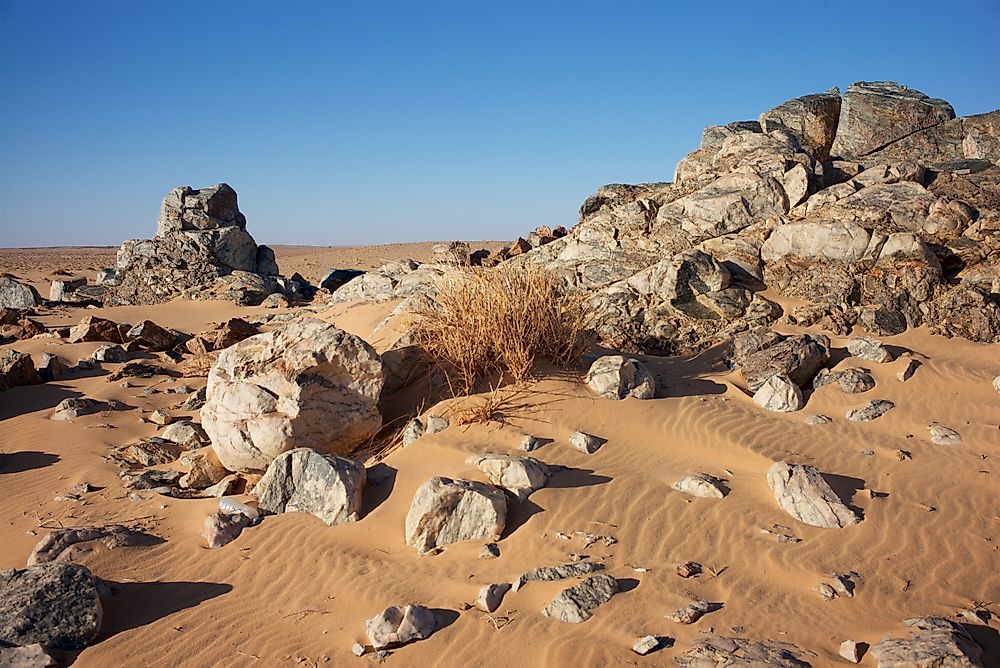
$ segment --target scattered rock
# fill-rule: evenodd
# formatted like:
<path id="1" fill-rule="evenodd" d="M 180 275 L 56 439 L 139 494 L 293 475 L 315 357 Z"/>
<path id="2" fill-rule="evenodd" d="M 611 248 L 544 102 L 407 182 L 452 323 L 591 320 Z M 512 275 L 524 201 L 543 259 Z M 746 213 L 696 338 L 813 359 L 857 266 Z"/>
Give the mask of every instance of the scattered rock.
<path id="1" fill-rule="evenodd" d="M 517 591 L 529 581 L 554 581 L 577 577 L 595 572 L 604 569 L 604 565 L 596 562 L 582 561 L 558 566 L 546 567 L 540 567 L 524 573 L 513 583 L 513 590 Z"/>
<path id="2" fill-rule="evenodd" d="M 505 594 L 510 588 L 510 584 L 505 583 L 487 585 L 481 588 L 476 600 L 476 606 L 481 610 L 488 613 L 494 612 L 499 606 L 502 601 Z"/>
<path id="3" fill-rule="evenodd" d="M 767 379 L 757 390 L 753 396 L 753 401 L 768 411 L 781 412 L 793 412 L 801 409 L 804 405 L 804 400 L 800 389 L 786 374 L 776 374 Z"/>
<path id="4" fill-rule="evenodd" d="M 813 387 L 817 389 L 830 384 L 837 384 L 842 392 L 849 394 L 863 393 L 875 387 L 875 381 L 868 370 L 856 367 L 833 372 L 821 370 L 813 380 Z"/>
<path id="5" fill-rule="evenodd" d="M 59 421 L 64 420 L 71 420 L 81 416 L 98 412 L 106 408 L 106 404 L 95 400 L 84 397 L 71 397 L 61 401 L 54 409 L 50 419 Z"/>
<path id="6" fill-rule="evenodd" d="M 822 583 L 816 587 L 821 597 L 826 600 L 831 600 L 836 597 L 836 593 L 832 586 L 826 583 Z"/>
<path id="7" fill-rule="evenodd" d="M 928 427 L 930 434 L 932 444 L 939 445 L 945 446 L 950 445 L 958 445 L 962 443 L 962 437 L 956 430 L 940 425 L 931 425 Z"/>
<path id="8" fill-rule="evenodd" d="M 657 387 L 655 379 L 646 367 L 636 359 L 617 355 L 599 357 L 591 366 L 586 376 L 585 382 L 592 391 L 605 398 L 612 399 L 624 399 L 628 397 L 639 399 L 653 399 Z"/>
<path id="9" fill-rule="evenodd" d="M 27 309 L 36 307 L 41 305 L 43 300 L 35 288 L 29 284 L 20 282 L 12 278 L 6 277 L 0 277 L 0 308 L 15 309 Z"/>
<path id="10" fill-rule="evenodd" d="M 703 615 L 718 609 L 720 606 L 704 600 L 696 600 L 690 604 L 667 614 L 666 618 L 674 622 L 684 624 L 691 624 L 699 620 Z"/>
<path id="11" fill-rule="evenodd" d="M 934 668 L 946 666 L 982 668 L 983 650 L 963 627 L 948 620 L 936 617 L 926 617 L 905 620 L 903 624 L 916 630 L 911 632 L 909 637 L 899 638 L 886 637 L 871 647 L 870 654 L 876 659 L 878 668 Z"/>
<path id="12" fill-rule="evenodd" d="M 149 421 L 161 427 L 169 425 L 173 422 L 173 416 L 161 409 L 156 409 L 150 414 Z"/>
<path id="13" fill-rule="evenodd" d="M 893 356 L 878 339 L 865 336 L 858 336 L 849 340 L 847 344 L 847 350 L 852 356 L 878 363 L 885 363 L 893 361 Z"/>
<path id="14" fill-rule="evenodd" d="M 155 375 L 165 374 L 164 368 L 157 365 L 136 361 L 132 361 L 125 364 L 107 378 L 108 382 L 115 382 L 125 378 L 150 378 Z"/>
<path id="15" fill-rule="evenodd" d="M 83 565 L 52 562 L 16 569 L 0 570 L 0 642 L 20 646 L 38 643 L 45 647 L 72 651 L 82 649 L 96 638 L 101 626 L 102 610 L 93 575 Z"/>
<path id="16" fill-rule="evenodd" d="M 843 504 L 823 477 L 816 469 L 808 465 L 788 464 L 780 460 L 770 467 L 767 476 L 768 484 L 774 494 L 779 506 L 794 518 L 806 524 L 823 528 L 840 528 L 858 523 L 860 519 L 855 512 Z"/>
<path id="17" fill-rule="evenodd" d="M 916 370 L 920 365 L 918 361 L 910 358 L 907 362 L 906 367 L 901 371 L 897 373 L 897 378 L 900 382 L 904 382 L 910 379 L 914 374 Z"/>
<path id="18" fill-rule="evenodd" d="M 113 321 L 95 316 L 85 316 L 79 324 L 71 328 L 68 339 L 68 343 L 91 342 L 106 342 L 120 344 L 125 343 L 122 333 L 122 327 Z"/>
<path id="19" fill-rule="evenodd" d="M 382 364 L 376 352 L 361 339 L 318 319 L 303 318 L 290 322 L 279 329 L 248 338 L 222 351 L 209 374 L 205 405 L 201 410 L 202 424 L 220 461 L 227 469 L 235 471 L 257 471 L 265 469 L 278 454 L 294 448 L 307 447 L 325 453 L 344 454 L 378 432 L 382 425 L 378 403 L 383 383 Z"/>
<path id="20" fill-rule="evenodd" d="M 189 471 L 181 477 L 178 481 L 179 486 L 184 489 L 194 489 L 198 490 L 210 488 L 224 480 L 228 475 L 228 471 L 212 462 L 208 458 L 202 457 L 193 462 Z"/>
<path id="21" fill-rule="evenodd" d="M 469 457 L 466 462 L 477 466 L 486 474 L 491 483 L 507 490 L 517 497 L 519 501 L 523 501 L 533 492 L 544 487 L 550 475 L 548 467 L 543 463 L 533 458 L 499 454 Z"/>
<path id="22" fill-rule="evenodd" d="M 562 591 L 541 611 L 543 615 L 571 623 L 577 623 L 584 622 L 592 616 L 595 609 L 610 600 L 619 590 L 617 579 L 605 574 L 599 574 L 589 577 L 584 581 Z"/>
<path id="23" fill-rule="evenodd" d="M 487 543 L 482 549 L 479 555 L 479 559 L 492 559 L 499 558 L 500 554 L 500 549 L 496 543 Z"/>
<path id="24" fill-rule="evenodd" d="M 685 578 L 693 577 L 702 573 L 702 566 L 695 562 L 690 561 L 682 564 L 678 564 L 675 568 L 675 571 L 678 576 Z"/>
<path id="25" fill-rule="evenodd" d="M 602 439 L 592 435 L 581 432 L 575 432 L 569 438 L 569 443 L 576 449 L 586 454 L 593 454 L 606 442 Z"/>
<path id="26" fill-rule="evenodd" d="M 640 655 L 644 656 L 659 648 L 661 641 L 656 636 L 646 635 L 648 636 L 639 637 L 633 644 L 632 651 Z"/>
<path id="27" fill-rule="evenodd" d="M 672 484 L 672 489 L 697 497 L 704 498 L 723 498 L 726 493 L 721 480 L 705 473 L 689 474 Z"/>
<path id="28" fill-rule="evenodd" d="M 65 361 L 59 357 L 51 353 L 43 353 L 37 369 L 38 374 L 42 382 L 49 382 L 63 378 L 69 369 Z"/>
<path id="29" fill-rule="evenodd" d="M 537 437 L 531 435 L 527 435 L 521 440 L 520 449 L 525 452 L 531 452 L 542 446 L 542 440 Z"/>
<path id="30" fill-rule="evenodd" d="M 371 644 L 376 650 L 392 646 L 402 645 L 413 641 L 428 638 L 436 629 L 437 623 L 433 613 L 427 607 L 411 604 L 403 606 L 389 606 L 380 613 L 366 622 L 366 634 Z"/>
<path id="31" fill-rule="evenodd" d="M 160 435 L 162 439 L 182 446 L 186 448 L 195 448 L 204 445 L 208 445 L 210 442 L 209 438 L 200 425 L 189 420 L 182 420 L 171 423 L 164 428 Z"/>
<path id="32" fill-rule="evenodd" d="M 862 652 L 859 647 L 857 642 L 850 640 L 845 640 L 840 646 L 839 651 L 839 655 L 852 663 L 859 663 L 862 656 Z"/>
<path id="33" fill-rule="evenodd" d="M 117 344 L 107 344 L 99 347 L 93 352 L 93 359 L 101 362 L 120 363 L 127 361 L 129 355 L 122 346 Z"/>
<path id="34" fill-rule="evenodd" d="M 8 647 L 0 646 L 0 668 L 51 668 L 61 665 L 39 642 L 18 647 Z"/>
<path id="35" fill-rule="evenodd" d="M 28 566 L 62 560 L 69 548 L 78 543 L 99 541 L 109 549 L 152 545 L 160 540 L 153 536 L 119 524 L 101 526 L 58 529 L 49 533 L 38 542 L 26 561 Z"/>
<path id="36" fill-rule="evenodd" d="M 805 418 L 805 423 L 809 425 L 817 425 L 828 424 L 832 422 L 832 420 L 830 417 L 823 415 L 812 415 Z"/>
<path id="37" fill-rule="evenodd" d="M 37 384 L 42 381 L 30 355 L 11 349 L 0 350 L 0 391 L 8 390 L 13 387 Z"/>
<path id="38" fill-rule="evenodd" d="M 165 351 L 173 348 L 177 341 L 177 335 L 173 332 L 164 328 L 149 320 L 143 321 L 129 329 L 125 336 L 126 340 L 135 344 L 142 349 L 150 351 Z"/>
<path id="39" fill-rule="evenodd" d="M 440 476 L 429 479 L 417 490 L 405 520 L 405 536 L 407 544 L 415 548 L 422 555 L 448 544 L 468 540 L 495 540 L 499 538 L 506 524 L 507 512 L 507 502 L 504 493 L 491 485 L 465 480 L 454 480 Z"/>
<path id="40" fill-rule="evenodd" d="M 863 407 L 849 411 L 846 416 L 849 420 L 858 422 L 861 421 L 872 421 L 882 416 L 890 410 L 894 408 L 895 404 L 891 401 L 882 399 L 876 399 L 870 401 Z"/>
<path id="41" fill-rule="evenodd" d="M 784 374 L 791 382 L 800 387 L 806 386 L 817 372 L 830 359 L 829 342 L 825 337 L 817 335 L 801 335 L 784 338 L 774 341 L 766 338 L 755 342 L 766 347 L 744 351 L 742 356 L 733 355 L 733 363 L 738 366 L 751 391 L 755 392 L 776 374 Z"/>
<path id="42" fill-rule="evenodd" d="M 124 446 L 112 451 L 108 458 L 127 466 L 132 465 L 146 467 L 166 464 L 176 461 L 183 451 L 179 445 L 154 437 L 149 439 Z"/>
<path id="43" fill-rule="evenodd" d="M 202 535 L 206 542 L 207 547 L 212 549 L 224 546 L 236 539 L 246 527 L 250 526 L 251 522 L 250 518 L 241 513 L 228 514 L 219 512 L 207 516 L 203 524 Z"/>
<path id="44" fill-rule="evenodd" d="M 297 448 L 281 454 L 273 460 L 253 490 L 258 498 L 258 509 L 267 513 L 304 512 L 317 516 L 329 525 L 339 524 L 356 521 L 360 514 L 366 474 L 364 466 L 349 459 L 317 452 L 308 448 Z"/>
<path id="45" fill-rule="evenodd" d="M 448 428 L 450 424 L 446 418 L 430 415 L 416 417 L 407 424 L 402 433 L 402 442 L 404 446 L 409 446 L 415 442 L 424 435 L 437 433 Z"/>
<path id="46" fill-rule="evenodd" d="M 770 644 L 754 642 L 740 638 L 711 636 L 696 640 L 682 656 L 675 657 L 674 662 L 682 668 L 735 668 L 739 667 L 754 668 L 809 668 L 809 664 L 798 659 L 786 649 Z"/>

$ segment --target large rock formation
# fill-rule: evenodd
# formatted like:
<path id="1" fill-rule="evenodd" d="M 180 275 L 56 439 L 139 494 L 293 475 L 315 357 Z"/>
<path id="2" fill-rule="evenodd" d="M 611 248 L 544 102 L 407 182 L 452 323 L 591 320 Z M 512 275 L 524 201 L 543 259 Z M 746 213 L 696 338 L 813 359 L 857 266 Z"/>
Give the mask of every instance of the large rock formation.
<path id="1" fill-rule="evenodd" d="M 301 317 L 273 331 L 250 337 L 222 351 L 209 373 L 205 405 L 201 410 L 202 424 L 220 461 L 226 468 L 236 471 L 263 471 L 277 455 L 287 450 L 304 447 L 327 453 L 339 454 L 348 453 L 381 429 L 381 415 L 378 404 L 383 385 L 382 365 L 378 355 L 366 342 L 325 322 Z"/>
<path id="2" fill-rule="evenodd" d="M 191 298 L 204 298 L 203 294 L 228 297 L 246 303 L 260 303 L 266 295 L 279 290 L 275 277 L 278 273 L 273 251 L 266 246 L 258 246 L 246 229 L 246 217 L 239 211 L 235 189 L 224 183 L 196 190 L 187 186 L 176 188 L 167 195 L 162 204 L 155 236 L 151 239 L 125 241 L 119 249 L 113 282 L 108 287 L 107 303 L 116 304 L 150 304 L 163 302 L 182 295 Z"/>

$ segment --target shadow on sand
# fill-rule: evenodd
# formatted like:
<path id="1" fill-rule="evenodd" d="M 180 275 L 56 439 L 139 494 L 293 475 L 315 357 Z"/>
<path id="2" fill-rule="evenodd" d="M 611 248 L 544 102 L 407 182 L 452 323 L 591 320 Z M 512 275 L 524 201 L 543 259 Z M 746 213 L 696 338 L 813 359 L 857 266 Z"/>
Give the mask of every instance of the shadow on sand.
<path id="1" fill-rule="evenodd" d="M 96 642 L 102 642 L 124 631 L 141 627 L 183 610 L 195 607 L 204 602 L 230 592 L 233 588 L 229 584 L 205 582 L 165 582 L 123 583 L 104 581 L 113 595 L 101 598 L 105 616 L 101 634 Z"/>
<path id="2" fill-rule="evenodd" d="M 38 451 L 21 451 L 10 453 L 0 453 L 0 475 L 5 474 L 16 473 L 41 468 L 55 463 L 59 461 L 60 457 L 55 454 Z"/>

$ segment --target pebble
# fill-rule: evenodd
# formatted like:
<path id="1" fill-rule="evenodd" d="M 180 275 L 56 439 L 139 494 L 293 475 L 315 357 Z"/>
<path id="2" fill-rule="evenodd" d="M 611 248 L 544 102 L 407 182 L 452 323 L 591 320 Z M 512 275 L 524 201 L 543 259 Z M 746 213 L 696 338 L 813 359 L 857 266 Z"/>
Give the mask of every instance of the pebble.
<path id="1" fill-rule="evenodd" d="M 354 655 L 359 657 L 364 655 L 365 651 L 365 646 L 360 643 L 355 643 L 352 647 L 352 652 Z"/>
<path id="2" fill-rule="evenodd" d="M 836 592 L 831 585 L 826 583 L 822 583 L 817 587 L 818 591 L 822 598 L 826 600 L 831 600 L 836 597 Z"/>
<path id="3" fill-rule="evenodd" d="M 851 640 L 846 640 L 840 645 L 839 652 L 840 656 L 853 663 L 859 663 L 861 658 L 860 652 L 857 643 Z"/>
<path id="4" fill-rule="evenodd" d="M 659 646 L 660 642 L 655 636 L 649 635 L 638 638 L 632 646 L 632 651 L 640 655 L 646 655 L 655 650 Z"/>

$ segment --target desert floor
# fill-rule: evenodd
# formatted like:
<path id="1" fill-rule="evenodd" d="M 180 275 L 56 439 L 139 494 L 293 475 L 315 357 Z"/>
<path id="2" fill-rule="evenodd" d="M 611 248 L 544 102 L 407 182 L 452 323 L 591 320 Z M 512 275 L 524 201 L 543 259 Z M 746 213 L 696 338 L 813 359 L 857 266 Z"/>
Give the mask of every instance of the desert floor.
<path id="1" fill-rule="evenodd" d="M 878 384 L 863 395 L 846 395 L 833 384 L 811 393 L 805 410 L 788 414 L 766 413 L 751 401 L 738 375 L 725 369 L 720 348 L 689 358 L 645 358 L 661 385 L 656 399 L 613 401 L 594 397 L 573 373 L 543 373 L 529 385 L 504 392 L 495 419 L 485 424 L 454 425 L 460 409 L 485 398 L 446 400 L 425 410 L 453 417 L 452 427 L 371 459 L 386 479 L 366 489 L 365 516 L 354 524 L 328 527 L 314 516 L 292 513 L 268 517 L 222 549 L 207 550 L 200 535 L 203 519 L 218 506 L 213 499 L 181 500 L 123 489 L 116 467 L 102 459 L 109 449 L 157 434 L 140 416 L 160 407 L 180 417 L 170 386 L 204 386 L 205 377 L 133 379 L 130 389 L 105 380 L 116 364 L 65 380 L 0 393 L 0 568 L 20 567 L 48 528 L 123 523 L 143 528 L 163 540 L 157 545 L 109 550 L 98 544 L 74 557 L 111 585 L 102 634 L 72 665 L 83 667 L 365 665 L 370 659 L 351 656 L 351 644 L 364 641 L 364 621 L 390 604 L 416 602 L 436 609 L 443 626 L 431 638 L 394 650 L 384 663 L 396 666 L 667 666 L 696 639 L 709 633 L 785 643 L 812 666 L 847 665 L 836 652 L 844 639 L 874 643 L 912 616 L 938 615 L 952 618 L 979 603 L 994 613 L 989 623 L 969 624 L 994 668 L 1000 664 L 1000 398 L 990 383 L 1000 372 L 998 347 L 932 336 L 918 330 L 884 340 L 897 355 L 907 350 L 921 364 L 911 380 L 896 380 L 908 359 L 879 364 L 848 358 L 844 338 L 833 337 L 836 367 L 865 366 Z M 514 453 L 526 433 L 552 440 L 530 455 L 560 469 L 545 487 L 514 508 L 496 560 L 480 560 L 481 543 L 456 544 L 438 555 L 421 557 L 403 541 L 403 519 L 417 487 L 433 475 L 486 480 L 465 458 L 474 453 Z M 534 582 L 507 596 L 496 614 L 462 609 L 484 584 L 511 581 L 530 568 L 571 562 L 576 554 L 602 561 L 624 589 L 582 625 L 542 617 L 540 609 L 570 582 Z M 830 475 L 839 495 L 864 514 L 862 523 L 842 530 L 801 525 L 778 508 L 765 480 L 766 469 L 776 460 L 807 463 Z M 92 313 L 125 323 L 146 319 L 193 334 L 234 316 L 255 317 L 276 311 L 217 302 L 175 301 L 161 306 L 90 309 L 66 306 L 40 310 L 45 325 L 69 325 Z M 282 272 L 316 280 L 331 267 L 369 268 L 400 257 L 429 260 L 431 243 L 363 248 L 275 247 Z M 114 248 L 0 250 L 0 270 L 34 282 L 44 296 L 55 272 L 86 273 L 113 264 Z M 390 334 L 371 332 L 396 304 L 320 307 L 317 314 L 385 349 Z M 66 397 L 123 400 L 137 410 L 93 414 L 68 422 L 50 421 L 51 408 Z M 670 489 L 675 479 L 698 471 L 724 478 L 731 492 L 722 500 L 693 498 Z M 75 363 L 101 345 L 44 338 L 11 345 L 38 358 L 46 350 Z M 723 605 L 690 627 L 669 622 L 663 615 L 698 597 Z M 874 398 L 891 399 L 897 407 L 873 423 L 848 422 L 844 413 Z M 815 589 L 832 574 L 854 572 L 855 596 L 824 601 Z M 403 416 L 420 406 L 426 388 L 419 383 L 388 399 L 389 416 Z M 573 450 L 565 441 L 577 429 L 608 439 L 593 456 Z M 641 658 L 630 650 L 635 638 L 648 634 L 670 638 L 673 645 Z M 937 422 L 961 431 L 962 445 L 931 445 L 927 427 Z M 77 501 L 53 500 L 81 481 L 100 488 Z M 673 566 L 691 560 L 704 565 L 703 575 L 683 580 Z M 808 426 L 803 419 L 819 412 L 834 418 L 829 425 Z M 801 543 L 778 543 L 778 534 L 794 535 Z"/>

